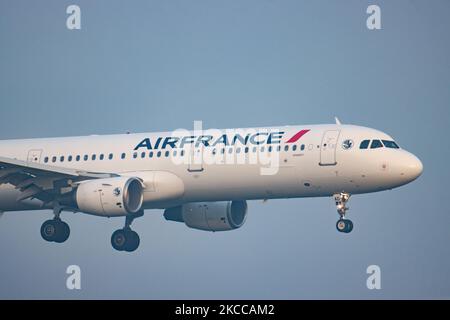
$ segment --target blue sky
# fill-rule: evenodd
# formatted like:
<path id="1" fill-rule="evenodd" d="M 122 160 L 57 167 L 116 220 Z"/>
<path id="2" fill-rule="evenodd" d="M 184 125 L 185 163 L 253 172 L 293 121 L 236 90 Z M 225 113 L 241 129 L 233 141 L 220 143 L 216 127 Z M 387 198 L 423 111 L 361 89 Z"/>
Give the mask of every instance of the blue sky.
<path id="1" fill-rule="evenodd" d="M 6 213 L 0 220 L 0 298 L 77 298 L 202 299 L 407 298 L 448 298 L 450 294 L 450 217 L 447 203 L 448 159 L 450 155 L 448 137 L 450 96 L 450 26 L 448 1 L 252 1 L 19 1 L 0 0 L 0 139 L 174 130 L 178 128 L 191 128 L 194 120 L 203 120 L 204 127 L 217 128 L 296 124 L 331 123 L 336 115 L 344 122 L 377 128 L 393 136 L 401 146 L 417 155 L 424 164 L 424 174 L 414 183 L 392 191 L 356 196 L 351 199 L 349 215 L 355 225 L 353 232 L 345 236 L 335 231 L 336 213 L 332 199 L 299 199 L 250 202 L 247 224 L 239 230 L 213 234 L 189 229 L 183 225 L 164 221 L 161 211 L 151 211 L 133 224 L 141 236 L 141 248 L 131 256 L 115 252 L 109 245 L 110 234 L 124 223 L 121 219 L 105 219 L 79 214 L 64 214 L 63 219 L 71 225 L 71 237 L 66 244 L 59 246 L 41 240 L 39 230 L 41 223 L 52 215 L 48 212 Z M 82 291 L 70 291 L 65 288 L 66 269 L 69 264 L 78 264 L 82 271 Z M 71 31 L 66 28 L 66 6 L 79 4 L 82 14 L 82 30 Z M 371 31 L 366 28 L 366 7 L 374 3 L 381 7 L 382 30 Z M 382 290 L 366 289 L 366 267 L 372 264 L 380 265 L 382 273 Z"/>

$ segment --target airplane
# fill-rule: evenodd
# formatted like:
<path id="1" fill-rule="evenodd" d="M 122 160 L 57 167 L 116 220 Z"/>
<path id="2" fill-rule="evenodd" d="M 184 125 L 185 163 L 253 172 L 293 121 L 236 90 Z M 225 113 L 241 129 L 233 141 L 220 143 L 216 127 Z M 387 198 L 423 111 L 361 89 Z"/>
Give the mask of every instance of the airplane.
<path id="1" fill-rule="evenodd" d="M 140 246 L 140 236 L 131 229 L 132 222 L 150 209 L 163 209 L 165 220 L 184 223 L 187 227 L 212 232 L 238 229 L 244 225 L 248 210 L 247 201 L 289 198 L 320 197 L 333 197 L 339 217 L 336 227 L 339 232 L 348 233 L 353 230 L 353 222 L 346 217 L 350 195 L 360 194 L 392 189 L 407 184 L 420 176 L 423 170 L 422 162 L 413 154 L 399 147 L 392 137 L 378 130 L 361 126 L 341 124 L 336 117 L 336 124 L 308 125 L 234 129 L 180 130 L 164 132 L 57 138 L 47 138 L 0 141 L 0 213 L 29 210 L 51 210 L 54 217 L 41 225 L 41 235 L 44 240 L 57 243 L 64 243 L 70 235 L 70 228 L 60 217 L 62 212 L 77 212 L 104 217 L 125 217 L 124 227 L 115 231 L 111 237 L 111 246 L 118 251 L 133 252 Z"/>

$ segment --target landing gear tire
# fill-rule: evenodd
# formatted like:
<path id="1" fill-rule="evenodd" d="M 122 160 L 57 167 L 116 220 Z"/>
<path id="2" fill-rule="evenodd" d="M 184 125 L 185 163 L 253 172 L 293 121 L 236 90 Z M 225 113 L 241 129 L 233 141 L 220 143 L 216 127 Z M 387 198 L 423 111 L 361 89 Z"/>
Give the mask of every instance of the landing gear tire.
<path id="1" fill-rule="evenodd" d="M 125 231 L 123 229 L 119 229 L 114 232 L 111 237 L 111 244 L 115 250 L 122 251 L 126 250 L 125 249 L 125 245 L 126 241 Z"/>
<path id="2" fill-rule="evenodd" d="M 53 220 L 48 220 L 44 222 L 41 227 L 41 235 L 43 239 L 49 242 L 53 242 L 53 241 L 56 236 L 56 228 L 55 224 Z"/>
<path id="3" fill-rule="evenodd" d="M 353 229 L 353 224 L 351 220 L 345 218 L 346 213 L 349 209 L 347 206 L 350 196 L 350 194 L 345 192 L 340 192 L 342 193 L 337 193 L 333 195 L 335 202 L 337 211 L 340 217 L 336 224 L 336 227 L 338 231 L 344 233 L 348 233 L 352 231 Z"/>
<path id="4" fill-rule="evenodd" d="M 127 236 L 127 242 L 126 246 L 125 251 L 129 252 L 133 252 L 134 251 L 139 247 L 140 241 L 139 235 L 134 231 L 133 230 L 129 230 L 127 233 L 126 238 Z"/>
<path id="5" fill-rule="evenodd" d="M 350 233 L 353 229 L 353 223 L 351 220 L 347 219 L 341 219 L 337 221 L 336 226 L 337 230 L 340 232 L 346 233 Z"/>
<path id="6" fill-rule="evenodd" d="M 41 235 L 43 239 L 49 242 L 64 243 L 69 237 L 70 233 L 70 229 L 68 224 L 58 219 L 54 219 L 52 220 L 48 220 L 43 223 L 41 227 Z"/>
<path id="7" fill-rule="evenodd" d="M 130 229 L 120 229 L 115 231 L 112 235 L 111 239 L 111 243 L 114 249 L 120 251 L 133 252 L 139 247 L 140 241 L 139 235 L 134 231 Z"/>
<path id="8" fill-rule="evenodd" d="M 58 221 L 57 231 L 57 235 L 55 240 L 53 240 L 57 243 L 62 243 L 66 241 L 69 238 L 70 234 L 70 228 L 68 224 L 66 222 L 62 221 Z"/>

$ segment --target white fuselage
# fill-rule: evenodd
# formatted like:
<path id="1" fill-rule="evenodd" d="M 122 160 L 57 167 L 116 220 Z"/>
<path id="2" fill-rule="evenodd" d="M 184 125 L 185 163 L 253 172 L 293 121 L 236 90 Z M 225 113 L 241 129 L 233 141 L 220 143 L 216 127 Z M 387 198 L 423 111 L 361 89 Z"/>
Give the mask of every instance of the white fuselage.
<path id="1" fill-rule="evenodd" d="M 142 177 L 145 183 L 144 208 L 163 208 L 189 202 L 327 196 L 343 191 L 353 194 L 372 192 L 394 188 L 407 183 L 418 177 L 422 171 L 422 164 L 414 155 L 402 149 L 385 147 L 360 149 L 361 142 L 365 140 L 394 141 L 391 137 L 382 132 L 370 128 L 348 125 L 306 125 L 265 128 L 226 130 L 205 130 L 201 132 L 166 132 L 60 138 L 16 140 L 0 141 L 0 153 L 2 157 L 55 167 L 76 169 L 82 171 Z M 30 210 L 42 208 L 37 199 L 17 201 L 19 191 L 9 184 L 1 184 L 0 189 L 0 211 Z M 154 196 L 159 190 L 164 193 L 161 197 Z"/>

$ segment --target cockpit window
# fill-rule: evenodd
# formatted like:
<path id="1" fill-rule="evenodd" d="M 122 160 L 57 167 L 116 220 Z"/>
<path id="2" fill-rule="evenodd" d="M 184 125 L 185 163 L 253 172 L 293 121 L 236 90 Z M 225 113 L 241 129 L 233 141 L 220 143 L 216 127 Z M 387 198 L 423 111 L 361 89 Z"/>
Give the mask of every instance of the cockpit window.
<path id="1" fill-rule="evenodd" d="M 383 146 L 380 140 L 372 140 L 371 147 L 369 148 L 373 149 L 378 148 L 382 148 Z"/>
<path id="2" fill-rule="evenodd" d="M 399 146 L 393 141 L 386 140 L 382 140 L 383 143 L 386 148 L 400 149 L 399 148 Z"/>
<path id="3" fill-rule="evenodd" d="M 369 145 L 370 140 L 363 140 L 360 144 L 360 149 L 367 149 Z"/>

